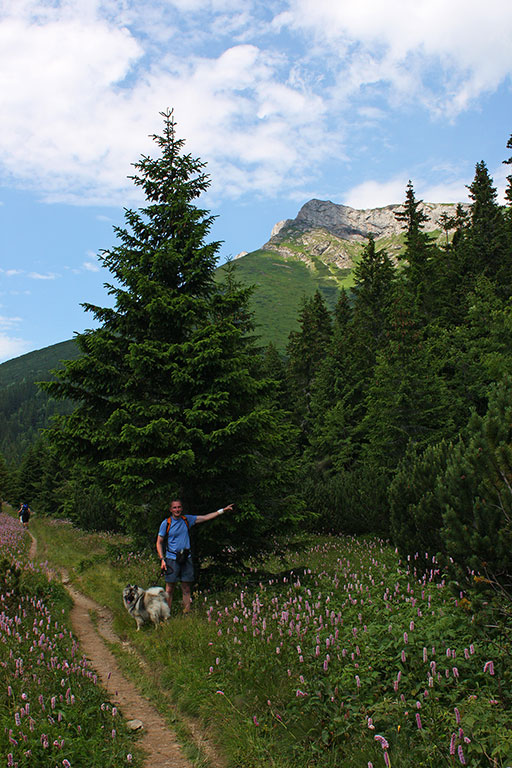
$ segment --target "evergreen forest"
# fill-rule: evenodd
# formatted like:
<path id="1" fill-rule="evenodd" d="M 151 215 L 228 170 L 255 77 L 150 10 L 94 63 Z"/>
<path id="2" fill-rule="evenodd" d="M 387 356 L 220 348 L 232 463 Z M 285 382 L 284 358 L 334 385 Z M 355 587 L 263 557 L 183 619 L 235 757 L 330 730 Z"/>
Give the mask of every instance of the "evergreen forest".
<path id="1" fill-rule="evenodd" d="M 55 416 L 51 428 L 34 434 L 15 467 L 0 460 L 1 497 L 16 502 L 27 499 L 37 513 L 66 517 L 86 529 L 123 531 L 142 544 L 151 542 L 172 497 L 180 496 L 188 509 L 202 515 L 233 501 L 237 511 L 220 525 L 205 526 L 195 544 L 200 556 L 236 563 L 249 556 L 278 551 L 283 537 L 296 530 L 379 536 L 391 540 L 401 553 L 438 552 L 459 588 L 475 583 L 511 600 L 512 579 L 512 175 L 508 176 L 505 206 L 499 204 L 496 189 L 483 160 L 476 163 L 474 179 L 468 186 L 471 203 L 469 214 L 460 206 L 444 221 L 445 242 L 439 246 L 424 230 L 425 218 L 410 181 L 398 218 L 407 244 L 397 262 L 370 239 L 354 272 L 354 287 L 341 292 L 332 312 L 319 291 L 298 306 L 298 330 L 291 332 L 285 354 L 260 345 L 250 309 L 251 289 L 239 282 L 235 263 L 225 267 L 221 281 L 215 273 L 219 243 L 208 241 L 213 217 L 196 203 L 210 182 L 203 162 L 186 153 L 171 112 L 163 112 L 163 134 L 153 137 L 158 153 L 135 162 L 132 180 L 145 196 L 144 208 L 125 211 L 125 225 L 116 229 L 117 245 L 100 256 L 112 278 L 106 288 L 114 306 L 84 305 L 99 326 L 75 337 L 81 355 L 67 362 L 41 389 L 54 400 L 74 405 Z"/>

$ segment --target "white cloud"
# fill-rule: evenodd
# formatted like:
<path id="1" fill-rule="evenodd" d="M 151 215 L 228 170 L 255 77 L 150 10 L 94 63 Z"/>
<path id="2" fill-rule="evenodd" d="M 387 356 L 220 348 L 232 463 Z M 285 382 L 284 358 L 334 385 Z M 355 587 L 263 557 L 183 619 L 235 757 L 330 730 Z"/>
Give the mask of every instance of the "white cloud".
<path id="1" fill-rule="evenodd" d="M 0 329 L 4 329 L 10 328 L 19 324 L 23 320 L 19 317 L 0 316 Z"/>
<path id="2" fill-rule="evenodd" d="M 344 197 L 344 204 L 360 209 L 382 207 L 392 204 L 400 204 L 404 202 L 406 188 L 409 178 L 404 174 L 385 181 L 368 180 L 350 189 Z M 433 185 L 420 178 L 412 180 L 416 199 L 422 199 L 426 202 L 437 203 L 447 203 L 468 202 L 466 182 L 461 180 L 454 180 L 438 183 Z"/>
<path id="3" fill-rule="evenodd" d="M 482 5 L 473 0 L 454 0 L 447 5 L 438 0 L 390 0 L 386 4 L 378 0 L 277 0 L 267 8 L 249 0 L 86 0 L 20 0 L 4 3 L 0 27 L 0 112 L 4 116 L 0 163 L 7 180 L 42 192 L 48 202 L 113 205 L 139 203 L 140 194 L 126 178 L 141 154 L 155 151 L 148 134 L 161 131 L 160 110 L 174 106 L 179 136 L 187 137 L 187 150 L 207 161 L 216 197 L 237 197 L 250 193 L 269 196 L 285 192 L 292 198 L 305 183 L 312 187 L 321 162 L 344 158 L 343 142 L 351 120 L 359 127 L 386 118 L 387 108 L 406 100 L 425 105 L 438 114 L 453 116 L 483 92 L 496 88 L 512 71 L 512 4 L 497 0 Z M 361 184 L 360 196 L 377 194 L 377 190 Z"/>
<path id="4" fill-rule="evenodd" d="M 23 318 L 11 316 L 0 316 L 0 362 L 20 355 L 29 350 L 31 344 L 22 338 L 9 335 L 10 331 L 21 323 Z"/>
<path id="5" fill-rule="evenodd" d="M 100 271 L 100 267 L 98 263 L 97 262 L 85 261 L 83 264 L 83 268 L 87 271 L 93 272 L 97 272 Z"/>
<path id="6" fill-rule="evenodd" d="M 475 0 L 417 0 L 413 3 L 402 0 L 364 0 L 336 0 L 289 0 L 288 10 L 276 18 L 276 23 L 313 35 L 317 45 L 317 51 L 335 58 L 334 67 L 344 74 L 339 78 L 350 92 L 372 83 L 390 83 L 398 92 L 437 108 L 448 104 L 452 114 L 467 107 L 470 101 L 486 91 L 491 91 L 512 74 L 512 5 L 506 0 L 489 0 L 485 4 Z"/>
<path id="7" fill-rule="evenodd" d="M 54 280 L 60 277 L 60 275 L 56 273 L 48 273 L 44 274 L 37 272 L 29 272 L 28 277 L 35 280 Z"/>
<path id="8" fill-rule="evenodd" d="M 15 269 L 0 269 L 0 272 L 4 274 L 8 277 L 15 276 L 22 274 L 23 274 L 23 270 Z"/>
<path id="9" fill-rule="evenodd" d="M 343 201 L 344 204 L 354 208 L 361 209 L 383 207 L 390 204 L 399 203 L 405 198 L 405 189 L 408 179 L 405 177 L 396 177 L 385 182 L 380 182 L 373 180 L 366 181 L 354 187 L 345 194 Z"/>
<path id="10" fill-rule="evenodd" d="M 424 182 L 418 187 L 418 197 L 428 202 L 441 203 L 448 203 L 469 202 L 467 186 L 465 181 L 459 180 L 431 185 Z"/>
<path id="11" fill-rule="evenodd" d="M 0 332 L 0 362 L 17 357 L 30 350 L 31 346 L 30 342 L 20 338 L 10 337 Z"/>
<path id="12" fill-rule="evenodd" d="M 161 43 L 156 56 L 155 41 L 134 37 L 144 14 L 131 2 L 91 0 L 85 5 L 70 1 L 44 6 L 35 0 L 13 6 L 0 24 L 0 71 L 5 73 L 0 91 L 0 111 L 10 117 L 4 124 L 0 161 L 8 176 L 25 186 L 44 190 L 46 201 L 109 204 L 138 200 L 138 193 L 126 177 L 133 172 L 132 163 L 154 147 L 147 134 L 161 131 L 160 110 L 174 106 L 179 136 L 187 137 L 187 150 L 208 161 L 208 170 L 215 179 L 216 194 L 240 195 L 247 190 L 268 194 L 267 179 L 272 179 L 272 191 L 296 185 L 306 163 L 311 167 L 332 148 L 326 128 L 326 107 L 323 97 L 302 79 L 285 56 L 270 45 L 266 50 L 254 44 L 215 45 L 208 39 L 207 53 L 180 50 L 180 41 Z M 237 15 L 240 4 L 234 0 L 205 2 L 184 0 L 173 4 L 183 10 Z M 172 36 L 176 32 L 164 12 L 166 4 L 148 4 L 148 8 Z M 244 170 L 236 183 L 232 176 L 233 166 Z M 119 24 L 127 18 L 130 28 Z M 250 14 L 244 22 L 250 29 Z M 252 6 L 243 8 L 246 16 Z"/>

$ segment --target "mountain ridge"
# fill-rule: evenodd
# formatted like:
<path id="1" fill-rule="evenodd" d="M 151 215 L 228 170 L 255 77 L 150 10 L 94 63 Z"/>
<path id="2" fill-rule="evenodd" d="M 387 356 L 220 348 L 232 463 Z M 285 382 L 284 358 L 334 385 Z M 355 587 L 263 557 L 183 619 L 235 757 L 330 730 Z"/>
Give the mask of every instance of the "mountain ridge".
<path id="1" fill-rule="evenodd" d="M 342 269 L 350 267 L 351 256 L 344 245 L 348 242 L 362 244 L 371 236 L 376 240 L 400 238 L 403 232 L 402 225 L 396 218 L 396 214 L 403 209 L 403 204 L 392 204 L 378 208 L 358 209 L 328 201 L 313 199 L 303 205 L 294 219 L 287 219 L 277 222 L 272 230 L 270 239 L 262 246 L 260 250 L 277 252 L 286 257 L 291 256 L 289 242 L 302 243 L 306 248 L 313 247 L 317 256 L 327 251 L 330 260 Z M 441 234 L 443 226 L 442 222 L 443 216 L 454 216 L 456 203 L 427 203 L 420 201 L 419 210 L 427 216 L 423 231 Z M 403 243 L 390 243 L 390 256 L 396 255 L 403 248 Z M 464 210 L 469 209 L 469 204 L 461 204 Z M 324 248 L 318 246 L 324 240 Z"/>

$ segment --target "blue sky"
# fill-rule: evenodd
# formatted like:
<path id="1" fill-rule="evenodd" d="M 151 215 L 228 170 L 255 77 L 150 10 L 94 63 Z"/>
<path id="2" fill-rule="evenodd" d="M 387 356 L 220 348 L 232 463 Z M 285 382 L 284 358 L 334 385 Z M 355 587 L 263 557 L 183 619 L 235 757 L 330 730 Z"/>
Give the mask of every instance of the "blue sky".
<path id="1" fill-rule="evenodd" d="M 0 361 L 67 339 L 91 325 L 92 319 L 80 308 L 80 302 L 109 303 L 103 285 L 110 275 L 100 267 L 96 254 L 114 244 L 113 225 L 123 223 L 123 208 L 143 204 L 127 177 L 141 154 L 155 152 L 149 135 L 161 129 L 160 112 L 172 107 L 187 150 L 207 162 L 212 184 L 202 203 L 217 216 L 211 239 L 222 239 L 221 260 L 264 244 L 277 220 L 294 217 L 303 203 L 314 197 L 365 209 L 403 201 L 406 181 L 412 179 L 417 196 L 436 203 L 465 200 L 476 162 L 484 159 L 502 195 L 507 169 L 501 162 L 511 154 L 505 145 L 512 132 L 512 4 L 507 0 L 414 0 L 268 0 L 264 3 L 247 0 L 0 0 Z"/>

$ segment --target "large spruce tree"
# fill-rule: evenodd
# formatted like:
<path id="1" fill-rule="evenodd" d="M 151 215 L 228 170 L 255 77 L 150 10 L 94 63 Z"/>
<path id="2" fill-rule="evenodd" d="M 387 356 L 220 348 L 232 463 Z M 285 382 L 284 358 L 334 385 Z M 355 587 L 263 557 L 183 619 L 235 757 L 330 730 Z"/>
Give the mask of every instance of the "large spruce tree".
<path id="1" fill-rule="evenodd" d="M 435 293 L 432 289 L 432 285 L 434 273 L 433 264 L 433 258 L 436 253 L 432 237 L 423 230 L 428 218 L 422 207 L 423 200 L 416 200 L 413 185 L 409 180 L 406 190 L 406 197 L 402 210 L 395 214 L 395 218 L 400 222 L 405 233 L 405 250 L 399 257 L 405 261 L 404 273 L 406 286 L 412 297 L 415 313 L 426 322 L 433 316 L 436 301 Z"/>
<path id="2" fill-rule="evenodd" d="M 225 544 L 235 550 L 250 540 L 253 549 L 295 511 L 284 490 L 289 466 L 286 460 L 286 426 L 281 412 L 268 406 L 268 383 L 257 376 L 248 302 L 249 291 L 238 284 L 231 268 L 222 282 L 216 282 L 214 273 L 219 243 L 206 241 L 214 217 L 194 204 L 210 183 L 202 162 L 183 152 L 184 140 L 178 139 L 172 112 L 165 112 L 163 134 L 153 137 L 160 151 L 156 158 L 142 157 L 135 165 L 134 183 L 145 193 L 145 208 L 125 211 L 126 227 L 115 229 L 119 243 L 100 257 L 115 279 L 106 286 L 113 299 L 113 308 L 83 304 L 100 326 L 76 337 L 83 356 L 67 365 L 56 381 L 47 385 L 51 395 L 74 399 L 77 408 L 51 435 L 60 452 L 83 465 L 88 474 L 105 489 L 106 503 L 115 504 L 125 530 L 155 534 L 155 524 L 165 516 L 170 494 L 180 494 L 192 512 L 201 514 L 233 501 L 238 505 L 238 516 L 206 527 L 205 535 L 219 552 Z"/>
<path id="3" fill-rule="evenodd" d="M 313 382 L 319 366 L 325 355 L 332 333 L 332 321 L 326 303 L 318 289 L 312 297 L 303 299 L 302 306 L 299 312 L 299 330 L 290 332 L 287 348 L 288 360 L 288 379 L 290 391 L 293 402 L 293 409 L 295 420 L 301 431 L 300 439 L 303 448 L 308 442 L 312 424 L 311 402 Z"/>
<path id="4" fill-rule="evenodd" d="M 501 294 L 508 297 L 512 289 L 512 277 L 510 265 L 510 253 L 507 247 L 505 223 L 502 210 L 497 200 L 497 191 L 490 176 L 485 163 L 481 161 L 476 164 L 474 181 L 468 187 L 471 204 L 471 224 L 469 232 L 468 251 L 471 265 L 475 274 L 484 273 L 499 285 Z"/>

